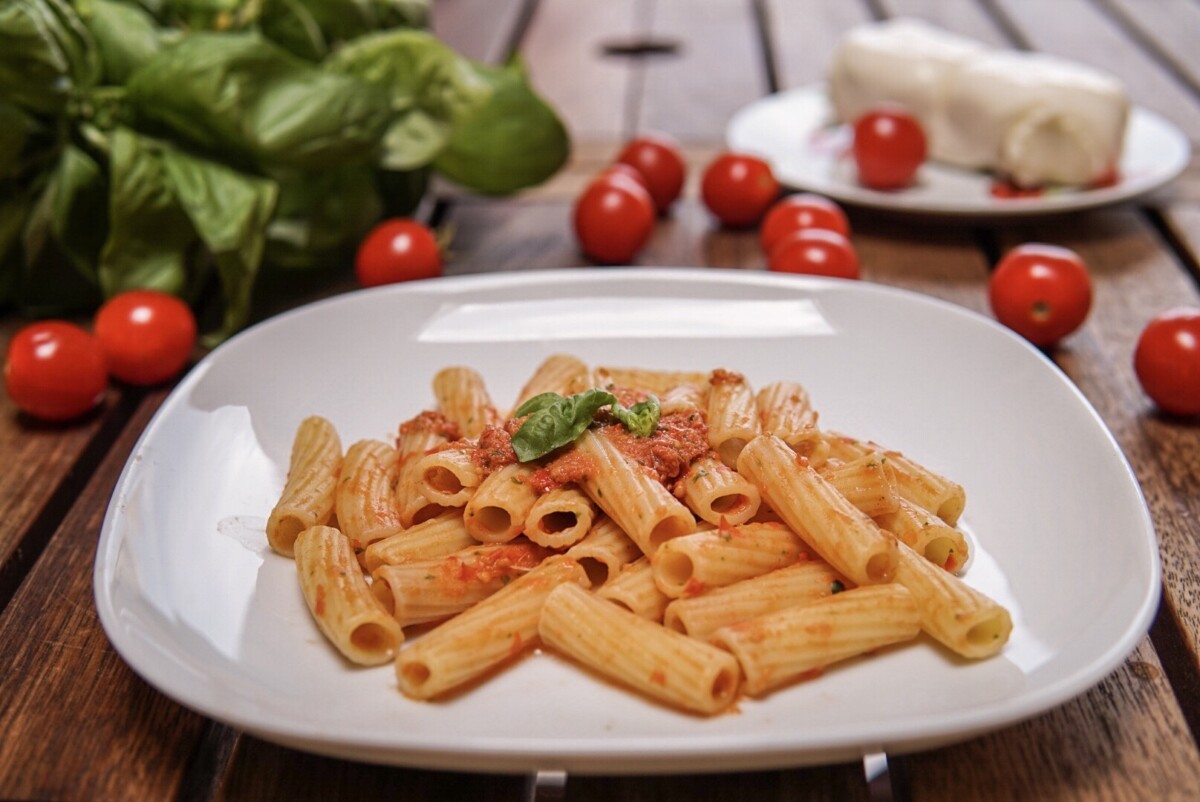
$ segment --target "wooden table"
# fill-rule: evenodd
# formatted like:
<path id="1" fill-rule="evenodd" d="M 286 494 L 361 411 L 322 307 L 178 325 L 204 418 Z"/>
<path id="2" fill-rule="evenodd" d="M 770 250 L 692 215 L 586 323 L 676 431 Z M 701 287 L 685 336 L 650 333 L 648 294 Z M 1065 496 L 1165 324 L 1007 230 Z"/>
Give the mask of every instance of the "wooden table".
<path id="1" fill-rule="evenodd" d="M 1094 273 L 1095 301 L 1088 323 L 1051 355 L 1092 403 L 1124 449 L 1150 505 L 1162 553 L 1164 592 L 1154 626 L 1123 665 L 1086 694 L 1029 721 L 947 748 L 890 758 L 890 774 L 868 784 L 861 763 L 791 770 L 681 777 L 570 777 L 567 799 L 860 799 L 894 797 L 918 800 L 997 799 L 1198 799 L 1200 791 L 1200 426 L 1157 414 L 1140 390 L 1130 364 L 1140 328 L 1169 305 L 1200 303 L 1200 161 L 1195 161 L 1176 184 L 1136 203 L 1055 218 L 1007 223 L 932 223 L 853 210 L 852 224 L 866 279 L 922 292 L 986 313 L 985 281 L 1000 252 L 1024 240 L 1059 243 L 1082 253 Z M 754 233 L 718 230 L 697 200 L 698 171 L 721 146 L 725 124 L 734 111 L 769 92 L 818 82 L 839 33 L 865 20 L 911 13 L 995 44 L 1053 52 L 1119 73 L 1137 102 L 1168 117 L 1200 145 L 1200 3 L 1195 0 L 842 0 L 548 0 L 534 1 L 437 0 L 435 29 L 467 54 L 494 62 L 518 46 L 537 84 L 567 119 L 576 145 L 569 167 L 547 185 L 508 200 L 482 199 L 444 190 L 437 211 L 457 232 L 448 274 L 585 265 L 568 227 L 571 200 L 634 131 L 663 130 L 683 141 L 692 167 L 685 197 L 637 260 L 638 265 L 690 265 L 763 269 Z M 525 778 L 359 765 L 293 751 L 244 734 L 178 706 L 141 681 L 112 650 L 97 620 L 90 583 L 97 536 L 110 493 L 132 446 L 169 389 L 114 392 L 102 412 L 71 426 L 41 426 L 19 417 L 6 397 L 0 402 L 0 682 L 0 798 L 59 800 L 262 799 L 517 799 L 528 791 Z M 11 314 L 0 319 L 0 345 L 24 322 Z M 314 290 L 318 297 L 350 288 L 349 279 Z M 292 298 L 259 310 L 263 315 L 304 299 Z"/>

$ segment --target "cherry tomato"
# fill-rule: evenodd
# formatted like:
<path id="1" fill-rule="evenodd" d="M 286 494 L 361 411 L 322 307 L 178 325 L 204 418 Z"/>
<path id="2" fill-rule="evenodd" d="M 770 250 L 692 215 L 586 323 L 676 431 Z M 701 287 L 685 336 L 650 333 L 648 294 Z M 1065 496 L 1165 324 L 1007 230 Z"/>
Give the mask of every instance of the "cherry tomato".
<path id="1" fill-rule="evenodd" d="M 653 201 L 649 192 L 634 180 L 617 173 L 592 181 L 577 200 L 573 212 L 574 230 L 581 249 L 590 258 L 599 263 L 617 264 L 630 262 L 646 243 L 652 232 L 656 215 Z"/>
<path id="2" fill-rule="evenodd" d="M 910 183 L 926 157 L 926 137 L 922 127 L 916 119 L 899 107 L 881 107 L 866 113 L 855 121 L 852 151 L 857 167 L 860 182 L 869 188 L 885 190 L 902 188 Z"/>
<path id="3" fill-rule="evenodd" d="M 828 199 L 818 195 L 802 193 L 788 196 L 777 202 L 770 208 L 760 227 L 760 242 L 764 253 L 769 254 L 775 244 L 788 234 L 801 229 L 816 228 L 834 231 L 846 237 L 850 236 L 850 225 L 840 206 Z"/>
<path id="4" fill-rule="evenodd" d="M 635 167 L 644 177 L 658 214 L 665 213 L 681 194 L 686 174 L 686 166 L 677 143 L 668 137 L 658 134 L 644 134 L 629 142 L 617 158 L 617 162 Z"/>
<path id="5" fill-rule="evenodd" d="M 81 327 L 62 321 L 52 320 L 31 324 L 20 330 L 9 343 L 4 370 L 6 390 L 18 409 L 32 416 L 49 421 L 64 421 L 79 417 L 99 404 L 105 395 L 108 378 L 104 357 L 98 341 Z"/>
<path id="6" fill-rule="evenodd" d="M 355 264 L 356 276 L 361 286 L 371 287 L 411 280 L 433 278 L 441 275 L 443 268 L 442 256 L 436 238 L 430 229 L 418 221 L 406 218 L 391 218 L 380 223 L 369 232 L 358 248 Z"/>
<path id="7" fill-rule="evenodd" d="M 110 373 L 119 380 L 135 385 L 146 386 L 162 383 L 176 376 L 183 368 L 191 354 L 196 340 L 197 328 L 195 319 L 188 305 L 173 295 L 153 290 L 132 290 L 116 295 L 101 306 L 94 319 L 93 332 L 103 352 Z"/>
<path id="8" fill-rule="evenodd" d="M 1089 274 L 1081 258 L 1070 249 L 1032 242 L 1015 248 L 1003 256 L 989 281 L 988 294 L 991 307 L 998 320 L 1039 347 L 1051 346 L 1074 331 L 1083 323 L 1090 309 L 1092 292 Z"/>
<path id="9" fill-rule="evenodd" d="M 702 178 L 701 194 L 705 205 L 722 224 L 732 227 L 745 227 L 755 224 L 776 200 L 780 191 L 780 186 L 767 162 L 757 157 L 745 154 L 726 152 L 716 157 L 707 167 Z"/>
<path id="10" fill-rule="evenodd" d="M 792 232 L 779 241 L 772 249 L 768 259 L 768 267 L 770 271 L 829 276 L 847 279 L 858 279 L 860 271 L 859 259 L 853 246 L 845 236 L 834 231 L 814 228 L 809 228 Z"/>
<path id="11" fill-rule="evenodd" d="M 1135 373 L 1145 392 L 1163 411 L 1177 415 L 1200 415 L 1200 308 L 1176 308 L 1162 313 L 1150 322 L 1139 337 L 1134 356 Z"/>
<path id="12" fill-rule="evenodd" d="M 634 181 L 643 187 L 648 193 L 651 192 L 649 183 L 645 175 L 637 168 L 628 164 L 618 162 L 608 166 L 594 177 L 593 181 L 606 180 L 615 176 L 620 176 Z"/>

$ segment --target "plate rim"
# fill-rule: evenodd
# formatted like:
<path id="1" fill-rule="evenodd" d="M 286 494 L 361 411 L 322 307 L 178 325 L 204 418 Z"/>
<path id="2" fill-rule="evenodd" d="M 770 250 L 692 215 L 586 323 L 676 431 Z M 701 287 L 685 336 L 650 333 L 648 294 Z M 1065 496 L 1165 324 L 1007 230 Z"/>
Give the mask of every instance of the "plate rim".
<path id="1" fill-rule="evenodd" d="M 473 737 L 449 751 L 441 745 L 396 744 L 369 737 L 322 739 L 315 725 L 302 728 L 264 725 L 251 715 L 209 704 L 148 670 L 141 658 L 129 656 L 139 644 L 127 642 L 109 601 L 116 588 L 116 558 L 125 540 L 115 524 L 141 451 L 224 349 L 293 317 L 319 313 L 327 305 L 354 303 L 369 294 L 417 295 L 426 290 L 450 296 L 481 292 L 498 285 L 522 285 L 536 280 L 580 285 L 598 280 L 627 288 L 633 282 L 685 288 L 695 282 L 796 286 L 882 294 L 932 306 L 995 328 L 1040 358 L 1082 406 L 1116 454 L 1123 473 L 1141 503 L 1139 514 L 1146 536 L 1135 541 L 1148 558 L 1138 569 L 1146 569 L 1149 585 L 1128 627 L 1104 652 L 1103 659 L 1041 688 L 1036 694 L 1023 693 L 1015 706 L 1010 698 L 991 702 L 951 721 L 921 724 L 919 737 L 903 734 L 914 726 L 904 717 L 879 728 L 879 743 L 895 754 L 943 745 L 1002 728 L 1047 711 L 1087 692 L 1122 663 L 1147 631 L 1162 592 L 1160 559 L 1153 521 L 1135 474 L 1113 434 L 1079 388 L 1045 355 L 991 319 L 971 309 L 934 296 L 894 286 L 816 277 L 785 276 L 726 268 L 662 267 L 654 268 L 564 268 L 445 277 L 427 285 L 397 285 L 338 294 L 280 313 L 240 332 L 199 361 L 163 401 L 137 439 L 118 478 L 103 519 L 93 567 L 93 595 L 101 625 L 111 645 L 129 667 L 156 690 L 199 714 L 286 746 L 346 759 L 395 765 L 474 772 L 510 773 L 552 768 L 601 775 L 773 769 L 820 764 L 868 753 L 860 737 L 824 738 L 820 747 L 742 737 L 731 751 L 728 734 L 720 744 L 727 757 L 715 761 L 711 743 L 697 753 L 694 741 L 664 749 L 662 741 L 653 737 L 627 738 L 618 745 L 592 737 L 573 739 L 569 747 L 551 737 L 523 738 Z"/>

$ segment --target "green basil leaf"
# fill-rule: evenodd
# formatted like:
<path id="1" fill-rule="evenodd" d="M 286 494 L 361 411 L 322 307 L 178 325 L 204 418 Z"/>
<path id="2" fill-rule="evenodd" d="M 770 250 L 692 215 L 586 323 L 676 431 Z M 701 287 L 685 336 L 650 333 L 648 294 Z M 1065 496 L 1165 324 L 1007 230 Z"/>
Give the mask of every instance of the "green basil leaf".
<path id="1" fill-rule="evenodd" d="M 176 150 L 163 152 L 163 165 L 166 178 L 178 201 L 215 262 L 223 290 L 225 307 L 223 323 L 218 331 L 209 337 L 210 341 L 223 339 L 241 327 L 249 317 L 252 290 L 263 256 L 266 228 L 275 208 L 279 190 L 273 181 L 245 174 L 219 163 Z"/>
<path id="2" fill-rule="evenodd" d="M 639 437 L 647 437 L 653 434 L 657 428 L 661 413 L 661 408 L 657 398 L 651 394 L 646 400 L 637 403 L 627 409 L 617 402 L 612 404 L 612 414 L 631 432 Z"/>
<path id="3" fill-rule="evenodd" d="M 164 144 L 119 127 L 111 136 L 110 172 L 109 233 L 101 254 L 99 272 L 101 287 L 107 297 L 127 289 L 150 288 L 184 296 L 189 285 L 185 256 L 197 239 L 194 228 L 169 183 L 163 163 Z"/>
<path id="4" fill-rule="evenodd" d="M 94 39 L 98 50 L 104 83 L 120 85 L 141 65 L 160 49 L 160 31 L 153 17 L 143 9 L 138 6 L 112 0 L 76 0 L 76 6 L 82 20 Z"/>
<path id="5" fill-rule="evenodd" d="M 600 409 L 615 402 L 616 398 L 610 393 L 597 389 L 592 389 L 561 399 L 539 409 L 528 417 L 511 439 L 512 445 L 519 461 L 527 462 L 538 458 L 577 439 L 587 428 Z"/>
<path id="6" fill-rule="evenodd" d="M 199 148 L 236 160 L 249 161 L 264 169 L 285 166 L 314 170 L 371 161 L 391 115 L 385 92 L 354 77 L 318 68 L 293 56 L 254 32 L 232 33 L 195 33 L 160 51 L 131 75 L 127 87 L 127 101 L 140 120 L 169 130 L 172 135 Z"/>
<path id="7" fill-rule="evenodd" d="M 26 147 L 38 131 L 37 122 L 29 115 L 13 104 L 0 101 L 0 180 L 17 177 L 27 165 Z"/>
<path id="8" fill-rule="evenodd" d="M 312 61 L 319 61 L 342 44 L 371 32 L 400 27 L 427 28 L 429 19 L 429 0 L 265 0 L 259 24 L 265 36 L 299 57 Z"/>
<path id="9" fill-rule="evenodd" d="M 545 409 L 555 404 L 563 401 L 564 397 L 557 393 L 551 392 L 545 392 L 532 397 L 525 402 L 513 412 L 513 418 L 523 417 Z"/>
<path id="10" fill-rule="evenodd" d="M 108 185 L 100 165 L 84 151 L 72 145 L 64 147 L 56 173 L 53 192 L 51 233 L 56 243 L 78 272 L 91 283 L 97 283 L 97 263 L 106 237 L 108 210 Z"/>
<path id="11" fill-rule="evenodd" d="M 447 142 L 456 126 L 480 110 L 492 95 L 492 87 L 472 68 L 471 63 L 426 31 L 401 29 L 362 36 L 342 47 L 324 64 L 327 69 L 355 77 L 387 93 L 392 117 L 384 136 L 380 163 L 385 169 L 408 170 L 431 163 Z"/>
<path id="12" fill-rule="evenodd" d="M 20 281 L 22 260 L 20 245 L 21 235 L 28 213 L 28 204 L 17 186 L 7 183 L 0 183 L 0 306 L 15 302 Z"/>
<path id="13" fill-rule="evenodd" d="M 97 84 L 100 72 L 99 56 L 91 36 L 74 9 L 63 0 L 11 0 L 0 4 L 0 96 L 21 107 L 40 114 L 59 114 L 64 112 L 72 95 Z"/>
<path id="14" fill-rule="evenodd" d="M 487 194 L 505 194 L 540 183 L 550 177 L 565 163 L 570 151 L 570 142 L 565 126 L 550 106 L 535 93 L 518 62 L 499 68 L 474 65 L 477 72 L 492 86 L 492 94 L 487 103 L 468 119 L 455 126 L 449 141 L 435 162 L 436 169 L 455 182 Z"/>
<path id="15" fill-rule="evenodd" d="M 380 216 L 383 209 L 373 172 L 366 166 L 352 166 L 313 173 L 291 170 L 273 172 L 272 176 L 280 188 L 276 212 L 267 229 L 266 260 L 270 266 L 291 270 L 320 268 L 345 263 L 358 243 Z"/>

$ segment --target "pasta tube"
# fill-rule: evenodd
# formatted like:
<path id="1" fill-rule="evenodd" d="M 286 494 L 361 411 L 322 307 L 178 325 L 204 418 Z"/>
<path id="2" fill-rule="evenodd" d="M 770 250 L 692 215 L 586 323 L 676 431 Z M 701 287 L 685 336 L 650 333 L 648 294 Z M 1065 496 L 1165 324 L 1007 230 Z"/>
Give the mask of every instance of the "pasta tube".
<path id="1" fill-rule="evenodd" d="M 408 527 L 439 514 L 445 509 L 441 506 L 432 502 L 422 494 L 420 483 L 420 459 L 426 454 L 459 437 L 459 428 L 443 414 L 432 412 L 423 412 L 400 426 L 397 442 L 397 453 L 398 469 L 395 490 L 396 503 L 403 526 Z"/>
<path id="2" fill-rule="evenodd" d="M 828 597 L 849 587 L 849 582 L 831 566 L 819 559 L 806 559 L 780 569 L 709 591 L 701 595 L 675 599 L 667 605 L 663 617 L 663 625 L 699 639 L 704 639 L 720 628 L 782 609 L 807 604 Z"/>
<path id="3" fill-rule="evenodd" d="M 477 544 L 476 540 L 468 533 L 463 522 L 461 510 L 451 509 L 382 540 L 371 543 L 363 552 L 362 563 L 368 572 L 373 572 L 380 566 L 386 564 L 396 564 L 414 560 L 429 559 L 446 555 Z"/>
<path id="4" fill-rule="evenodd" d="M 639 547 L 646 554 L 652 554 L 663 541 L 695 530 L 695 520 L 691 512 L 664 488 L 662 484 L 624 456 L 607 438 L 593 430 L 588 430 L 575 443 L 576 451 L 595 462 L 596 470 L 580 481 L 580 487 Z"/>
<path id="5" fill-rule="evenodd" d="M 752 519 L 760 507 L 761 497 L 757 487 L 714 457 L 702 457 L 693 461 L 681 482 L 684 503 L 702 520 L 717 526 L 723 521 L 731 524 L 740 524 Z"/>
<path id="6" fill-rule="evenodd" d="M 433 380 L 433 389 L 439 410 L 458 426 L 463 436 L 469 439 L 477 438 L 487 426 L 498 424 L 499 416 L 487 391 L 483 377 L 475 369 L 459 366 L 451 366 L 438 371 Z"/>
<path id="7" fill-rule="evenodd" d="M 546 358 L 538 367 L 523 387 L 513 407 L 514 410 L 535 396 L 548 392 L 553 392 L 563 396 L 569 396 L 585 391 L 594 385 L 590 369 L 586 363 L 574 356 L 565 354 L 555 354 Z"/>
<path id="8" fill-rule="evenodd" d="M 824 462 L 830 450 L 817 428 L 819 413 L 812 407 L 809 394 L 801 384 L 788 381 L 776 381 L 762 387 L 755 398 L 759 416 L 761 433 L 776 435 L 798 454 L 807 457 L 812 467 L 819 468 Z"/>
<path id="9" fill-rule="evenodd" d="M 526 519 L 538 496 L 529 479 L 535 468 L 518 463 L 510 463 L 487 476 L 465 506 L 463 514 L 464 523 L 468 531 L 479 541 L 489 543 L 505 542 L 512 539 L 522 532 Z"/>
<path id="10" fill-rule="evenodd" d="M 566 552 L 567 557 L 574 559 L 583 566 L 589 577 L 594 588 L 600 588 L 619 573 L 624 566 L 638 559 L 643 554 L 635 543 L 610 519 L 602 515 L 582 540 L 570 547 Z"/>
<path id="11" fill-rule="evenodd" d="M 400 690 L 410 698 L 429 699 L 456 688 L 505 662 L 520 653 L 537 638 L 539 620 L 545 599 L 556 586 L 571 582 L 586 589 L 588 581 L 583 569 L 575 561 L 553 556 L 536 569 L 514 580 L 497 592 L 413 642 L 398 655 L 395 667 Z"/>
<path id="12" fill-rule="evenodd" d="M 371 590 L 384 606 L 403 627 L 443 619 L 461 612 L 498 591 L 512 580 L 536 567 L 549 553 L 546 549 L 523 540 L 519 542 L 471 547 L 441 558 L 381 566 L 373 572 Z"/>
<path id="13" fill-rule="evenodd" d="M 727 652 L 663 627 L 604 601 L 576 586 L 563 584 L 550 594 L 543 608 L 538 630 L 543 642 L 594 670 L 631 687 L 649 697 L 688 711 L 712 715 L 728 707 L 736 696 L 740 673 L 736 659 Z"/>
<path id="14" fill-rule="evenodd" d="M 860 441 L 851 437 L 831 433 L 825 437 L 831 448 L 831 455 L 848 461 L 874 451 L 884 451 L 888 470 L 892 472 L 897 491 L 900 496 L 941 517 L 948 524 L 954 527 L 965 508 L 966 498 L 963 487 L 897 451 L 881 449 L 877 444 Z"/>
<path id="15" fill-rule="evenodd" d="M 579 542 L 590 531 L 595 515 L 595 506 L 588 496 L 574 486 L 565 486 L 551 490 L 537 498 L 526 515 L 524 533 L 529 540 L 548 548 L 565 548 Z"/>
<path id="16" fill-rule="evenodd" d="M 709 442 L 721 460 L 730 468 L 736 468 L 738 456 L 747 443 L 759 434 L 758 411 L 754 395 L 749 385 L 741 374 L 723 370 L 716 370 L 711 374 L 706 414 L 707 418 Z"/>
<path id="17" fill-rule="evenodd" d="M 886 467 L 887 457 L 881 452 L 872 452 L 845 463 L 840 463 L 833 467 L 828 462 L 820 473 L 844 498 L 869 517 L 873 517 L 896 511 L 901 500 L 891 473 Z"/>
<path id="18" fill-rule="evenodd" d="M 897 509 L 893 512 L 875 516 L 876 524 L 893 533 L 898 539 L 933 563 L 948 571 L 958 572 L 965 566 L 970 556 L 969 542 L 962 531 L 945 523 L 941 518 L 906 499 L 899 499 Z"/>
<path id="19" fill-rule="evenodd" d="M 464 507 L 483 479 L 481 470 L 473 458 L 472 450 L 452 447 L 434 451 L 419 457 L 416 469 L 419 492 L 429 501 L 444 507 Z"/>
<path id="20" fill-rule="evenodd" d="M 323 634 L 348 660 L 363 665 L 377 665 L 392 659 L 403 640 L 403 634 L 399 625 L 377 600 L 366 583 L 349 540 L 337 529 L 319 525 L 307 529 L 296 538 L 294 546 L 296 568 L 301 590 L 311 613 Z"/>
<path id="21" fill-rule="evenodd" d="M 640 617 L 657 622 L 662 621 L 665 610 L 671 599 L 664 594 L 655 582 L 653 569 L 650 558 L 644 556 L 620 568 L 620 572 L 610 579 L 606 584 L 594 592 L 599 597 L 620 605 Z"/>
<path id="22" fill-rule="evenodd" d="M 270 514 L 266 527 L 267 541 L 274 551 L 292 557 L 295 540 L 301 532 L 313 526 L 329 523 L 334 511 L 336 486 L 342 458 L 341 442 L 334 427 L 327 419 L 312 415 L 301 422 L 294 437 L 287 477 L 281 496 Z"/>
<path id="23" fill-rule="evenodd" d="M 791 530 L 780 524 L 761 523 L 736 526 L 722 526 L 717 529 L 689 534 L 665 542 L 652 557 L 655 583 L 665 595 L 672 598 L 703 593 L 709 588 L 724 586 L 795 563 L 802 556 L 801 542 Z"/>
<path id="24" fill-rule="evenodd" d="M 808 605 L 793 607 L 719 629 L 712 635 L 712 642 L 736 655 L 745 677 L 743 687 L 747 694 L 757 695 L 791 681 L 802 678 L 831 664 L 889 645 L 913 639 L 921 631 L 920 614 L 912 594 L 902 585 L 887 584 L 845 591 Z"/>
<path id="25" fill-rule="evenodd" d="M 680 371 L 602 366 L 596 369 L 596 384 L 601 387 L 614 386 L 646 391 L 660 397 L 673 388 L 680 385 L 694 385 L 703 384 L 708 378 L 703 372 L 689 371 Z"/>
<path id="26" fill-rule="evenodd" d="M 911 592 L 919 609 L 922 629 L 957 654 L 970 658 L 984 658 L 998 653 L 1006 643 L 1012 630 L 1011 616 L 1003 606 L 968 585 L 956 576 L 931 563 L 909 547 L 901 545 L 896 580 Z"/>
<path id="27" fill-rule="evenodd" d="M 335 505 L 338 527 L 350 540 L 356 551 L 360 551 L 372 542 L 394 535 L 402 529 L 392 490 L 392 482 L 395 466 L 395 449 L 382 441 L 362 440 L 351 445 L 346 451 L 335 495 Z"/>
<path id="28" fill-rule="evenodd" d="M 776 436 L 762 436 L 750 442 L 739 459 L 739 471 L 756 484 L 773 510 L 824 559 L 859 586 L 892 581 L 897 559 L 897 541 L 892 534 L 880 529 L 870 518 L 853 506 L 812 468 L 798 463 L 796 455 Z"/>

